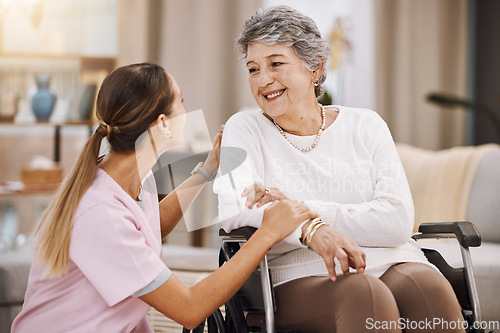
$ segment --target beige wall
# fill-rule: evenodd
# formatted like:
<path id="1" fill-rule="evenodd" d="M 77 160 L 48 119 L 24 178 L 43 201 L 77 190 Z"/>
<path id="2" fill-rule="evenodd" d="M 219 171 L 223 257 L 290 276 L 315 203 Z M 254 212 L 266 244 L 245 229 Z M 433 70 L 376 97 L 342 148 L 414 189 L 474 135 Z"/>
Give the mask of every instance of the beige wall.
<path id="1" fill-rule="evenodd" d="M 199 109 L 204 110 L 209 129 L 212 135 L 216 133 L 223 122 L 239 109 L 255 105 L 248 88 L 247 75 L 240 57 L 234 46 L 234 42 L 239 33 L 242 24 L 261 3 L 257 0 L 246 1 L 218 0 L 209 1 L 199 0 L 185 0 L 181 1 L 171 0 L 162 1 L 148 0 L 119 1 L 119 65 L 144 61 L 154 61 L 165 67 L 167 71 L 173 75 L 182 90 L 187 111 Z"/>
<path id="2" fill-rule="evenodd" d="M 454 94 L 458 96 L 466 96 L 467 80 L 467 0 L 424 0 L 414 1 L 380 0 L 375 2 L 376 40 L 376 108 L 387 122 L 396 141 L 411 144 L 423 148 L 436 150 L 465 144 L 465 112 L 452 111 L 432 105 L 426 101 L 426 95 L 430 92 L 442 92 Z"/>

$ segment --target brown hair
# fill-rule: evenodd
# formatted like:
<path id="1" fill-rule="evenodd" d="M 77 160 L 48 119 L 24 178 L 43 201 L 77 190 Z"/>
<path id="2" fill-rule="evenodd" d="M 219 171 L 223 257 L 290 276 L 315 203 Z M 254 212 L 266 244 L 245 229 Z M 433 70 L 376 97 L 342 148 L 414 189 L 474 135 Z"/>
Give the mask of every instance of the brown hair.
<path id="1" fill-rule="evenodd" d="M 72 170 L 59 189 L 43 216 L 41 222 L 36 231 L 38 235 L 36 251 L 36 259 L 46 263 L 44 276 L 58 276 L 67 272 L 67 267 L 74 214 L 82 197 L 93 181 L 102 139 L 107 135 L 111 151 L 123 152 L 134 152 L 137 140 L 161 114 L 170 115 L 174 95 L 168 75 L 162 67 L 154 64 L 142 63 L 124 66 L 117 69 L 107 76 L 103 82 L 99 91 L 96 104 L 96 113 L 100 124 L 82 150 Z"/>

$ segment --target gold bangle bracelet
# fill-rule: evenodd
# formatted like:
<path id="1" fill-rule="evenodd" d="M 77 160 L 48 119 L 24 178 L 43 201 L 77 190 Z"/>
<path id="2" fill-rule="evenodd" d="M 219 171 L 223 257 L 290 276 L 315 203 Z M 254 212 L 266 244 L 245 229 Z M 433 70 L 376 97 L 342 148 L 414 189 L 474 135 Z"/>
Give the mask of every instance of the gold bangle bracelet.
<path id="1" fill-rule="evenodd" d="M 325 224 L 325 223 L 321 221 L 320 223 L 316 224 L 315 228 L 312 230 L 308 236 L 309 236 L 309 238 L 307 242 L 308 242 L 308 247 L 311 242 L 314 235 L 318 229 L 327 224 Z"/>
<path id="2" fill-rule="evenodd" d="M 307 236 L 310 232 L 312 228 L 317 220 L 321 220 L 319 218 L 315 218 L 310 220 L 310 223 L 306 230 L 303 234 L 300 240 L 302 245 L 307 246 L 308 246 L 306 241 L 307 237 Z"/>
<path id="3" fill-rule="evenodd" d="M 315 224 L 319 222 L 317 221 L 321 221 L 321 219 L 319 218 L 315 218 L 311 220 L 311 222 L 306 230 L 305 234 L 304 235 L 305 237 L 303 238 L 307 238 L 307 236 L 311 231 Z"/>
<path id="4" fill-rule="evenodd" d="M 323 223 L 321 219 L 319 218 L 316 218 L 312 219 L 302 238 L 301 239 L 301 243 L 305 246 L 309 247 L 309 245 L 311 237 L 311 233 L 319 224 Z"/>
<path id="5" fill-rule="evenodd" d="M 317 221 L 311 229 L 309 233 L 307 234 L 306 238 L 306 242 L 309 247 L 312 237 L 312 235 L 320 224 L 322 223 L 321 219 L 320 221 Z"/>
<path id="6" fill-rule="evenodd" d="M 309 222 L 309 224 L 305 232 L 303 232 L 301 238 L 299 239 L 301 244 L 305 246 L 307 246 L 306 241 L 306 236 L 310 230 L 311 226 L 313 223 L 315 219 L 311 219 L 307 222 Z"/>

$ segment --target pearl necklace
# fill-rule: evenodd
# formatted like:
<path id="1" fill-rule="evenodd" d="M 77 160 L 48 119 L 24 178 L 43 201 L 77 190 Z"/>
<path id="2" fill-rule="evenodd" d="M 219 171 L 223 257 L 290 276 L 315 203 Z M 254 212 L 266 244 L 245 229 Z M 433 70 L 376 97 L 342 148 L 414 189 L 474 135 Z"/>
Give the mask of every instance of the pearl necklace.
<path id="1" fill-rule="evenodd" d="M 274 125 L 276 126 L 281 134 L 289 144 L 293 146 L 296 149 L 302 152 L 308 152 L 314 148 L 318 143 L 321 135 L 324 130 L 326 122 L 325 109 L 323 105 L 319 104 L 321 109 L 321 113 L 322 121 L 321 126 L 312 145 L 306 148 L 300 148 L 298 147 L 289 140 L 284 130 L 276 123 L 274 119 L 273 120 Z"/>

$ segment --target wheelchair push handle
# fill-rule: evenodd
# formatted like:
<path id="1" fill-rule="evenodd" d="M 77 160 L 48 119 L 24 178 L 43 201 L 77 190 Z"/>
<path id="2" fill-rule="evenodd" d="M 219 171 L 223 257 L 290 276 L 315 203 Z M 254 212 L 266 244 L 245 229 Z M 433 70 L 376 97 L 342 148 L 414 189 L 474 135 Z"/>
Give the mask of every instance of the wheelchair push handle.
<path id="1" fill-rule="evenodd" d="M 428 223 L 424 223 L 419 226 L 419 232 L 423 234 L 455 234 L 455 235 L 461 246 L 466 248 L 471 247 L 479 247 L 481 244 L 481 237 L 479 233 L 474 224 L 468 221 L 461 221 L 457 222 L 446 222 Z"/>

